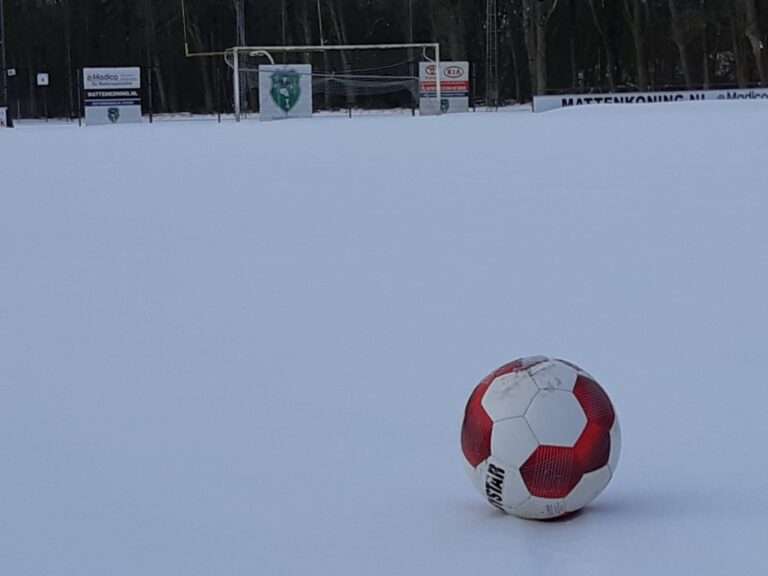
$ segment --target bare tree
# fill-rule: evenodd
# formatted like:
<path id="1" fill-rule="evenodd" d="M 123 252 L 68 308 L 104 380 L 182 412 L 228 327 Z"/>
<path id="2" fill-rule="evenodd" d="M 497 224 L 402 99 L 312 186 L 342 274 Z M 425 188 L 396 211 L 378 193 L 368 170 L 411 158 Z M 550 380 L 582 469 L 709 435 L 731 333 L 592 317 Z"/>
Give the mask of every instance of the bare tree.
<path id="1" fill-rule="evenodd" d="M 757 6 L 755 0 L 742 0 L 745 6 L 746 22 L 745 34 L 751 45 L 761 83 L 764 85 L 768 84 L 768 79 L 766 76 L 768 65 L 766 61 L 765 40 L 762 34 Z"/>
<path id="2" fill-rule="evenodd" d="M 614 50 L 607 35 L 605 17 L 604 13 L 606 2 L 611 0 L 589 0 L 590 8 L 594 25 L 601 39 L 602 46 L 606 56 L 606 70 L 605 74 L 608 81 L 610 90 L 615 92 L 616 88 L 615 70 L 616 72 L 616 59 Z"/>
<path id="3" fill-rule="evenodd" d="M 637 79 L 638 88 L 642 91 L 648 90 L 649 84 L 649 79 L 645 41 L 645 25 L 647 14 L 647 7 L 646 0 L 623 0 L 625 16 L 631 28 L 635 52 Z"/>
<path id="4" fill-rule="evenodd" d="M 687 44 L 688 40 L 685 28 L 677 6 L 677 0 L 668 0 L 668 5 L 671 17 L 672 36 L 678 50 L 681 66 L 683 73 L 686 86 L 689 89 L 693 88 L 687 50 Z"/>
<path id="5" fill-rule="evenodd" d="M 531 85 L 535 94 L 544 95 L 547 89 L 547 31 L 548 25 L 558 5 L 558 0 L 522 0 L 522 12 L 524 24 L 525 43 L 528 53 L 529 68 L 531 75 Z"/>

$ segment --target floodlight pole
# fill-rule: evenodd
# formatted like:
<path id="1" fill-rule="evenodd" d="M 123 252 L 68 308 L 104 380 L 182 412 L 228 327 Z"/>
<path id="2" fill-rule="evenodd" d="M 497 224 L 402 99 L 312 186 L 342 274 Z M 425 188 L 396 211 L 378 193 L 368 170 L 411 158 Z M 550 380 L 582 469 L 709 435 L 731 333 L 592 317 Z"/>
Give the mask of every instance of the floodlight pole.
<path id="1" fill-rule="evenodd" d="M 0 71 L 2 74 L 2 96 L 0 102 L 7 106 L 9 105 L 8 100 L 8 80 L 6 54 L 6 39 L 4 13 L 4 4 L 3 0 L 0 0 Z"/>

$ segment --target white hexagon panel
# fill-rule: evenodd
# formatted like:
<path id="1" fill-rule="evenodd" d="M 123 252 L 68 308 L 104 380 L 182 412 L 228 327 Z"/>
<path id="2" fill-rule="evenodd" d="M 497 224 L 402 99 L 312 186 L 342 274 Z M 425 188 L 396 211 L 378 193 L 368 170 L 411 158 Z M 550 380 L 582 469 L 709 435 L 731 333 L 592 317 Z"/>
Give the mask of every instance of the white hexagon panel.
<path id="1" fill-rule="evenodd" d="M 539 444 L 525 419 L 521 417 L 507 419 L 494 423 L 491 439 L 491 454 L 496 458 L 515 468 L 519 469 L 537 448 Z"/>
<path id="2" fill-rule="evenodd" d="M 611 471 L 607 465 L 597 470 L 583 475 L 578 483 L 564 499 L 567 512 L 574 512 L 584 507 L 600 494 L 611 480 Z"/>
<path id="3" fill-rule="evenodd" d="M 492 457 L 487 460 L 483 481 L 478 487 L 484 495 L 490 504 L 507 513 L 513 513 L 514 509 L 529 498 L 530 494 L 517 468 Z"/>
<path id="4" fill-rule="evenodd" d="M 548 389 L 539 391 L 524 416 L 539 443 L 545 445 L 554 446 L 571 447 L 576 444 L 587 423 L 587 417 L 577 399 L 570 391 L 552 390 Z"/>
<path id="5" fill-rule="evenodd" d="M 539 390 L 535 383 L 526 372 L 513 372 L 497 377 L 491 382 L 482 399 L 482 406 L 493 421 L 498 421 L 524 415 Z"/>
<path id="6" fill-rule="evenodd" d="M 541 389 L 552 389 L 569 391 L 573 390 L 578 374 L 578 370 L 574 366 L 558 360 L 552 360 L 536 366 L 531 371 L 531 375 L 537 386 Z"/>
<path id="7" fill-rule="evenodd" d="M 512 511 L 517 516 L 529 519 L 545 519 L 556 518 L 565 514 L 568 512 L 564 499 L 554 499 L 531 496 Z"/>

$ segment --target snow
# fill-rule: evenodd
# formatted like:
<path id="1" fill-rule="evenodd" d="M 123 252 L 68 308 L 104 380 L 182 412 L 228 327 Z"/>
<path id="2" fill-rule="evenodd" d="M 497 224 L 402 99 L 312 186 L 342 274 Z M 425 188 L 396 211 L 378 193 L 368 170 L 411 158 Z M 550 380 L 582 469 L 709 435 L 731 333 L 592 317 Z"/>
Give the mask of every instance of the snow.
<path id="1" fill-rule="evenodd" d="M 504 573 L 519 575 L 761 574 L 767 530 L 768 279 L 767 108 L 759 102 L 715 102 L 564 110 L 536 115 L 519 111 L 434 117 L 326 117 L 277 123 L 189 121 L 81 129 L 69 124 L 25 125 L 0 133 L 0 533 L 0 572 L 9 576 L 268 575 L 430 575 Z M 539 523 L 505 516 L 483 501 L 464 474 L 458 433 L 467 396 L 484 375 L 509 360 L 534 353 L 565 357 L 589 370 L 612 396 L 623 429 L 622 457 L 611 485 L 582 514 L 565 522 Z"/>

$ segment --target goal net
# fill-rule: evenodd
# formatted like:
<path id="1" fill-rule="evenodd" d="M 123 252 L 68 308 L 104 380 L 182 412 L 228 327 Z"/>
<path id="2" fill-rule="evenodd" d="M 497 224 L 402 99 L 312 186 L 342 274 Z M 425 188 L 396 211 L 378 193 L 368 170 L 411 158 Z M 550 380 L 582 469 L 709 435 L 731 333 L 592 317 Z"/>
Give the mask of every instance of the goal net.
<path id="1" fill-rule="evenodd" d="M 268 64 L 289 66 L 310 63 L 314 110 L 351 110 L 417 109 L 419 100 L 419 62 L 440 63 L 439 44 L 424 44 L 406 44 L 297 46 L 267 47 L 237 47 L 225 51 L 225 59 L 232 73 L 235 117 L 259 111 L 259 67 Z"/>

